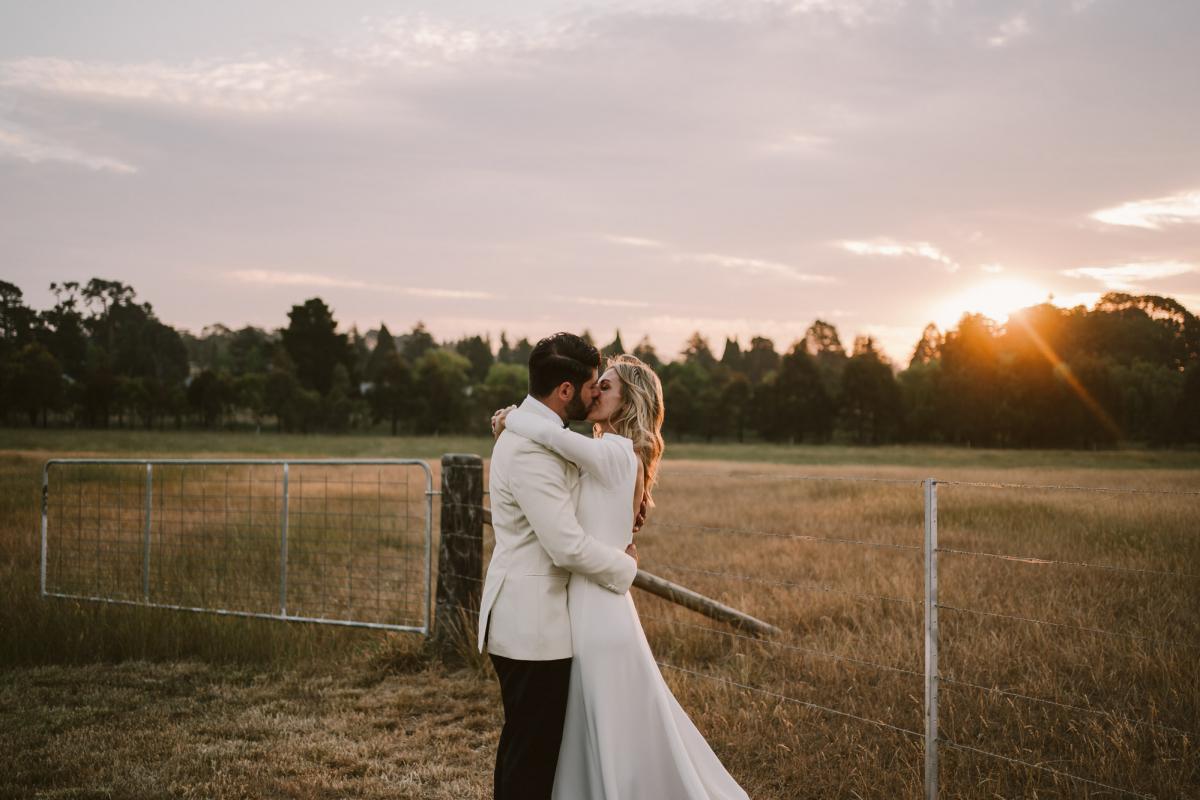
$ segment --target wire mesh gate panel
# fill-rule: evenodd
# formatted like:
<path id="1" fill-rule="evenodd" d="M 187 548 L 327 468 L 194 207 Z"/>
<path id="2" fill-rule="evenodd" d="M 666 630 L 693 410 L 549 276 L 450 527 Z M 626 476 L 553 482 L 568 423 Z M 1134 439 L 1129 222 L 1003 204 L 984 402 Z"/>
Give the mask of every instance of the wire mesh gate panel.
<path id="1" fill-rule="evenodd" d="M 406 459 L 355 460 L 53 459 L 44 465 L 41 528 L 41 593 L 47 596 L 225 614 L 429 633 L 433 476 L 426 462 Z"/>

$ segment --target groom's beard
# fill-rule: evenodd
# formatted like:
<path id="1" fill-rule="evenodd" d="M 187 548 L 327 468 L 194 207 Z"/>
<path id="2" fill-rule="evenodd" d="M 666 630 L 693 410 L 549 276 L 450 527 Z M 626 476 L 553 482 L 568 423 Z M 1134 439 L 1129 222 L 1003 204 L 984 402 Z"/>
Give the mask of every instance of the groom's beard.
<path id="1" fill-rule="evenodd" d="M 581 421 L 586 419 L 589 412 L 588 405 L 583 402 L 578 391 L 566 407 L 565 410 L 568 421 Z"/>

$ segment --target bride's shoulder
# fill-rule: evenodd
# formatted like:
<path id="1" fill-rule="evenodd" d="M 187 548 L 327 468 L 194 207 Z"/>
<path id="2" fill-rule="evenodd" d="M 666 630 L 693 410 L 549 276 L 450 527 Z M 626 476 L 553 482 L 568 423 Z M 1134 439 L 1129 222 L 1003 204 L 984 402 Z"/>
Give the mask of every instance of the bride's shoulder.
<path id="1" fill-rule="evenodd" d="M 602 435 L 601 439 L 615 449 L 619 449 L 623 453 L 629 457 L 636 459 L 634 444 L 631 438 L 615 433 L 607 432 Z"/>

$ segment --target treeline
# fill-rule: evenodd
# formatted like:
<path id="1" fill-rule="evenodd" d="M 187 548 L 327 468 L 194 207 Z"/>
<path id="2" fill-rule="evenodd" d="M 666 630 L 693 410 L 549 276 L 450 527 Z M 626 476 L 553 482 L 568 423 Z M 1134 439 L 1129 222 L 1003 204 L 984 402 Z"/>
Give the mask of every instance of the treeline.
<path id="1" fill-rule="evenodd" d="M 1170 298 L 1112 293 L 1091 308 L 1062 309 L 1046 304 L 1023 309 L 1003 327 L 979 315 L 966 315 L 952 331 L 928 326 L 903 371 L 887 361 L 871 337 L 857 337 L 847 349 L 834 326 L 819 319 L 781 352 L 769 338 L 726 339 L 719 358 L 703 335 L 694 334 L 678 357 L 664 362 L 645 337 L 630 350 L 658 370 L 664 386 L 668 433 L 674 438 L 862 443 L 921 441 L 1007 447 L 1097 447 L 1133 440 L 1159 446 L 1200 442 L 1200 325 L 1194 315 Z M 274 331 L 213 325 L 197 336 L 165 325 L 124 283 L 97 279 L 51 285 L 55 306 L 39 312 L 26 306 L 20 288 L 0 280 L 0 422 L 44 426 L 249 428 L 304 432 L 380 429 L 396 434 L 485 433 L 490 410 L 519 400 L 526 394 L 529 341 L 475 336 L 439 343 L 421 322 L 397 336 L 387 329 L 340 332 L 332 310 L 318 297 L 291 308 L 286 326 Z M 619 333 L 601 351 L 611 354 L 627 351 Z"/>

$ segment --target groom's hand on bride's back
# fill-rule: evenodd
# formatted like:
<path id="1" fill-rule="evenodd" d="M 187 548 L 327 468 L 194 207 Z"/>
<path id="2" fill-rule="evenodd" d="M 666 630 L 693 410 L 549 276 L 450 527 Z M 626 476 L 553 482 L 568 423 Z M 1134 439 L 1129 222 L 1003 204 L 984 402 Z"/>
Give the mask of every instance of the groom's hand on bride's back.
<path id="1" fill-rule="evenodd" d="M 638 557 L 636 545 L 632 543 L 630 543 L 625 550 L 625 553 L 635 560 L 636 563 L 638 561 Z"/>

